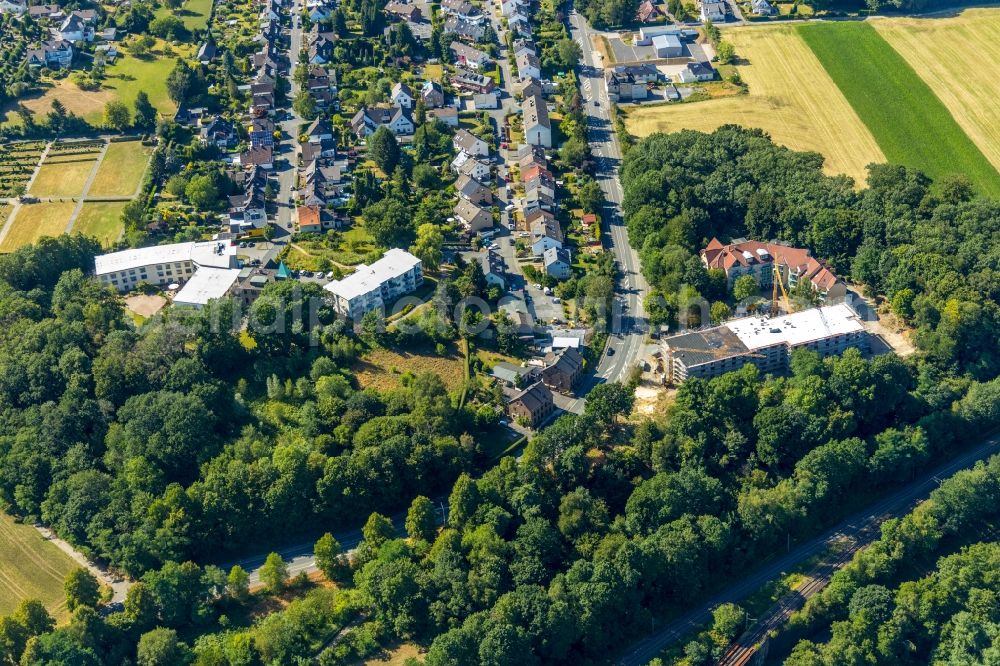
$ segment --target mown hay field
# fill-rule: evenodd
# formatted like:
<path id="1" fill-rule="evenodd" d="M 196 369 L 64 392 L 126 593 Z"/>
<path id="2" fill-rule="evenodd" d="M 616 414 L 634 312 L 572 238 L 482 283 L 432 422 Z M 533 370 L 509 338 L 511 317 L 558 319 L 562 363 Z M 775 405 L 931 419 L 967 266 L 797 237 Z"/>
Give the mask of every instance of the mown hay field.
<path id="1" fill-rule="evenodd" d="M 64 619 L 68 616 L 63 589 L 64 578 L 77 565 L 55 545 L 46 541 L 37 530 L 31 526 L 17 523 L 8 515 L 0 513 L 0 615 L 9 614 L 21 600 L 32 598 L 40 600 L 58 619 Z"/>
<path id="2" fill-rule="evenodd" d="M 0 243 L 0 253 L 9 253 L 23 246 L 34 242 L 43 236 L 56 236 L 64 233 L 76 204 L 69 201 L 62 202 L 46 202 L 21 206 L 13 219 L 9 221 L 9 227 L 6 235 Z"/>
<path id="3" fill-rule="evenodd" d="M 996 169 L 1000 169 L 1000 95 L 1000 9 L 994 8 L 966 9 L 954 17 L 928 19 L 922 18 L 896 18 L 872 20 L 871 25 L 906 61 L 931 88 L 959 125 Z"/>
<path id="4" fill-rule="evenodd" d="M 142 181 L 152 148 L 145 146 L 139 141 L 110 142 L 105 156 L 96 174 L 90 189 L 87 194 L 88 198 L 113 197 L 130 197 L 134 195 Z"/>
<path id="5" fill-rule="evenodd" d="M 888 161 L 916 168 L 935 178 L 953 174 L 963 174 L 984 194 L 1000 196 L 1000 174 L 970 138 L 931 88 L 893 47 L 876 31 L 871 22 L 830 22 L 821 24 L 801 25 L 795 28 L 874 136 Z M 985 74 L 974 69 L 979 61 L 967 56 L 965 78 L 979 80 Z"/>
<path id="6" fill-rule="evenodd" d="M 93 171 L 99 153 L 95 151 L 83 154 L 61 155 L 50 155 L 41 165 L 29 191 L 30 195 L 43 198 L 52 197 L 78 197 L 82 195 L 87 181 Z"/>
<path id="7" fill-rule="evenodd" d="M 625 122 L 631 134 L 643 136 L 659 131 L 671 132 L 686 128 L 710 132 L 723 124 L 736 124 L 764 129 L 778 143 L 793 149 L 819 152 L 826 158 L 825 169 L 830 174 L 847 174 L 860 183 L 864 181 L 866 165 L 872 162 L 882 162 L 886 160 L 874 138 L 817 59 L 792 27 L 768 25 L 725 30 L 724 37 L 733 43 L 740 61 L 736 68 L 750 89 L 748 94 L 688 103 L 629 108 Z"/>

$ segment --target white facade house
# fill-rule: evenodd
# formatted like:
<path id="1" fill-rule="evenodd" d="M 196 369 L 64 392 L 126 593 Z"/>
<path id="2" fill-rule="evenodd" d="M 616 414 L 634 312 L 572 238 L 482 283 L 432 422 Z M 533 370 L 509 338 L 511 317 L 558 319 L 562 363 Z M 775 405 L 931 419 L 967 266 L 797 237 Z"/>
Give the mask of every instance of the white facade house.
<path id="1" fill-rule="evenodd" d="M 459 129 L 453 137 L 453 146 L 457 153 L 460 151 L 472 156 L 477 156 L 488 157 L 490 152 L 488 143 L 464 129 Z"/>
<path id="2" fill-rule="evenodd" d="M 368 310 L 383 309 L 393 300 L 418 288 L 423 282 L 422 263 L 418 258 L 406 251 L 394 248 L 387 251 L 383 257 L 369 266 L 359 265 L 353 274 L 343 279 L 330 282 L 323 288 L 332 295 L 334 308 L 338 314 L 358 321 Z"/>
<path id="3" fill-rule="evenodd" d="M 551 125 L 545 101 L 540 95 L 525 98 L 522 107 L 524 136 L 526 144 L 548 148 L 552 148 L 552 134 Z"/>
<path id="4" fill-rule="evenodd" d="M 390 101 L 396 106 L 407 109 L 412 109 L 415 104 L 414 96 L 409 86 L 403 83 L 396 83 L 392 89 L 390 97 Z"/>
<path id="5" fill-rule="evenodd" d="M 127 292 L 143 283 L 160 286 L 187 280 L 201 267 L 224 268 L 233 268 L 237 266 L 236 247 L 227 242 L 211 241 L 207 242 L 188 242 L 131 249 L 95 257 L 95 275 L 103 284 L 114 287 L 121 292 Z"/>

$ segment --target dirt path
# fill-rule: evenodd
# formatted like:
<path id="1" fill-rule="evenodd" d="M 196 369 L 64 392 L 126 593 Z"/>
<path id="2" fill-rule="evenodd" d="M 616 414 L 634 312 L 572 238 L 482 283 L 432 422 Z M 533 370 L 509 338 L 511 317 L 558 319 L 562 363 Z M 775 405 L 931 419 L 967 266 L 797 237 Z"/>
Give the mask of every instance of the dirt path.
<path id="1" fill-rule="evenodd" d="M 65 233 L 70 233 L 81 210 L 98 171 L 106 155 L 110 142 L 106 140 L 105 141 L 82 191 L 65 229 Z"/>
<path id="2" fill-rule="evenodd" d="M 112 588 L 113 592 L 112 602 L 124 602 L 130 582 L 126 579 L 116 576 L 107 570 L 99 567 L 90 561 L 70 544 L 56 535 L 53 531 L 43 525 L 35 525 L 43 537 L 55 545 L 81 566 L 85 568 L 102 582 Z"/>

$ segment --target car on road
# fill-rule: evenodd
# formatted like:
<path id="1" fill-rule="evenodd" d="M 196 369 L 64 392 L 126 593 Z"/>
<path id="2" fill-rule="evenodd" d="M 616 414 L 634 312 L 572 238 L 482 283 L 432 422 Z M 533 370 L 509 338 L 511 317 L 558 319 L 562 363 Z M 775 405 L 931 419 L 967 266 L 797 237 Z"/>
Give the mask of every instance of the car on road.
<path id="1" fill-rule="evenodd" d="M 607 356 L 612 356 L 616 353 L 615 352 L 614 348 L 610 348 L 610 346 L 607 350 Z"/>
<path id="2" fill-rule="evenodd" d="M 247 246 L 246 242 L 240 242 L 238 245 L 239 248 L 246 248 Z"/>
<path id="3" fill-rule="evenodd" d="M 557 304 L 561 304 L 561 299 L 558 297 L 553 297 L 552 299 L 552 303 Z"/>

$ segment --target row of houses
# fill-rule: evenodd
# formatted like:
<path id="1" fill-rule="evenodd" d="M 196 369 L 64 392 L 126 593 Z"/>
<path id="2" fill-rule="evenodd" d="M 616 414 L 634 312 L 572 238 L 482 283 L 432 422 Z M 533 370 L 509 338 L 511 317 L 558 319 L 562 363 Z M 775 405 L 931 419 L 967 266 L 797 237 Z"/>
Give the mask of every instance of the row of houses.
<path id="1" fill-rule="evenodd" d="M 297 186 L 299 204 L 296 209 L 296 230 L 302 233 L 314 233 L 340 227 L 340 220 L 331 210 L 334 200 L 343 201 L 346 195 L 351 164 L 351 160 L 339 157 L 336 147 L 333 126 L 327 118 L 320 116 L 307 127 L 299 143 Z"/>
<path id="2" fill-rule="evenodd" d="M 453 216 L 462 226 L 468 236 L 492 229 L 494 225 L 493 200 L 492 191 L 488 184 L 491 176 L 490 157 L 490 148 L 487 142 L 464 129 L 460 129 L 455 132 L 452 141 L 456 156 L 451 164 L 451 169 L 457 176 L 455 185 L 457 200 L 453 210 Z"/>
<path id="3" fill-rule="evenodd" d="M 540 365 L 531 365 L 519 366 L 505 362 L 499 363 L 490 370 L 492 375 L 503 387 L 508 415 L 513 419 L 531 427 L 536 427 L 550 417 L 555 411 L 553 392 L 570 393 L 584 374 L 584 361 L 582 356 L 575 348 L 566 348 L 555 352 L 551 352 L 542 359 Z"/>
<path id="4" fill-rule="evenodd" d="M 524 190 L 524 195 L 518 203 L 529 236 L 531 251 L 534 256 L 541 258 L 546 273 L 559 280 L 568 279 L 571 275 L 571 255 L 566 243 L 561 226 L 556 216 L 558 209 L 556 198 L 556 182 L 544 152 L 540 147 L 527 145 L 520 148 L 517 154 L 520 183 Z"/>

